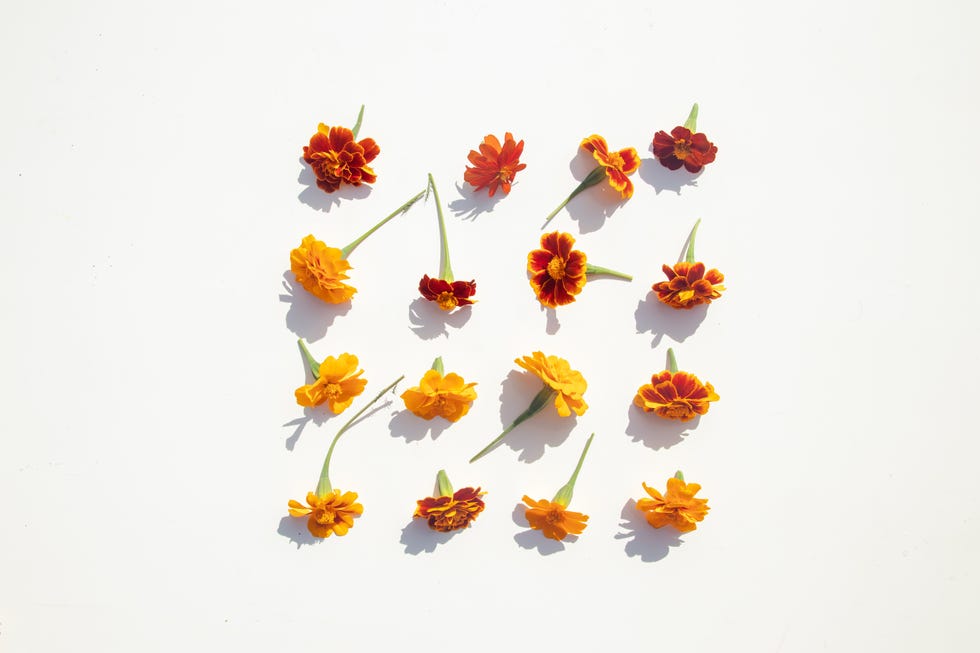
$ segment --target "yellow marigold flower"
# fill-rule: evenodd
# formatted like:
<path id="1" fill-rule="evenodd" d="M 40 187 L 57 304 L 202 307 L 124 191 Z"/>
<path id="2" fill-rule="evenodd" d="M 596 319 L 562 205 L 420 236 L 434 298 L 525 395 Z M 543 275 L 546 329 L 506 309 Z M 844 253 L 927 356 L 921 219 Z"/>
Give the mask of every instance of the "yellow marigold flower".
<path id="1" fill-rule="evenodd" d="M 557 502 L 544 500 L 535 501 L 525 494 L 522 499 L 528 507 L 525 512 L 525 516 L 531 528 L 537 530 L 541 530 L 544 536 L 556 540 L 562 540 L 569 534 L 577 535 L 582 533 L 586 527 L 586 522 L 590 517 L 581 513 L 570 511 Z"/>
<path id="2" fill-rule="evenodd" d="M 443 375 L 440 370 L 430 369 L 423 376 L 418 386 L 410 388 L 401 395 L 407 409 L 423 419 L 430 420 L 437 416 L 442 417 L 451 422 L 456 422 L 469 411 L 471 402 L 477 398 L 477 394 L 473 388 L 477 383 L 466 383 L 462 377 L 454 373 Z"/>
<path id="3" fill-rule="evenodd" d="M 669 525 L 681 532 L 695 531 L 698 522 L 703 520 L 709 510 L 706 499 L 695 498 L 695 494 L 702 488 L 699 484 L 685 482 L 682 474 L 678 472 L 676 476 L 668 479 L 666 495 L 662 495 L 657 489 L 648 487 L 644 482 L 644 488 L 651 498 L 642 498 L 637 501 L 636 508 L 643 512 L 648 523 L 656 529 Z"/>
<path id="4" fill-rule="evenodd" d="M 328 246 L 311 235 L 306 235 L 298 248 L 292 250 L 290 256 L 291 269 L 297 280 L 307 291 L 327 303 L 337 304 L 349 301 L 357 290 L 342 281 L 349 278 L 346 272 L 352 268 L 342 250 Z"/>
<path id="5" fill-rule="evenodd" d="M 560 416 L 567 417 L 573 411 L 578 415 L 583 415 L 589 407 L 582 397 L 587 387 L 587 382 L 579 371 L 572 370 L 567 360 L 554 356 L 546 356 L 539 351 L 515 360 L 519 366 L 539 377 L 545 384 L 556 392 L 555 401 L 555 406 Z"/>
<path id="6" fill-rule="evenodd" d="M 321 498 L 312 492 L 308 493 L 306 499 L 308 507 L 293 499 L 288 502 L 289 514 L 294 517 L 310 516 L 307 522 L 308 531 L 315 537 L 325 538 L 333 534 L 344 536 L 353 525 L 355 516 L 363 514 L 363 506 L 356 502 L 358 495 L 353 492 L 346 492 L 342 494 L 340 490 L 334 489 Z"/>
<path id="7" fill-rule="evenodd" d="M 355 355 L 344 353 L 338 357 L 328 356 L 319 366 L 319 377 L 311 384 L 302 386 L 295 391 L 297 403 L 305 407 L 314 407 L 326 402 L 333 413 L 339 414 L 351 405 L 355 397 L 361 394 L 367 384 L 367 380 L 359 377 L 365 370 L 358 368 L 358 359 Z"/>

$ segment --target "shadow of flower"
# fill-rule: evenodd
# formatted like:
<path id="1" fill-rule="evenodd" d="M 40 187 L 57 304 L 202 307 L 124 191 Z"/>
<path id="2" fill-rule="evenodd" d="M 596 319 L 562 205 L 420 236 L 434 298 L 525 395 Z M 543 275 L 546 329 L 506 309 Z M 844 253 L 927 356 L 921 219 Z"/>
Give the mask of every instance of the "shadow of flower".
<path id="1" fill-rule="evenodd" d="M 404 552 L 411 555 L 417 555 L 422 552 L 431 553 L 435 551 L 437 547 L 450 541 L 459 531 L 454 531 L 446 533 L 433 530 L 428 527 L 425 519 L 419 518 L 413 518 L 402 530 L 400 542 L 405 548 Z"/>
<path id="2" fill-rule="evenodd" d="M 461 198 L 453 201 L 448 204 L 449 209 L 458 217 L 464 220 L 473 220 L 485 213 L 491 213 L 499 201 L 505 196 L 500 188 L 494 197 L 489 197 L 487 189 L 476 191 L 467 184 L 465 188 L 456 183 L 455 187 Z M 512 186 L 517 186 L 516 182 Z"/>
<path id="3" fill-rule="evenodd" d="M 647 413 L 632 403 L 628 411 L 629 421 L 625 433 L 631 436 L 634 442 L 641 442 L 645 446 L 655 450 L 666 449 L 680 443 L 689 432 L 696 429 L 700 420 L 700 415 L 687 422 L 663 418 L 653 413 Z"/>
<path id="4" fill-rule="evenodd" d="M 689 309 L 674 309 L 660 301 L 654 292 L 650 290 L 645 299 L 639 301 L 634 315 L 636 324 L 636 333 L 650 332 L 654 336 L 651 345 L 651 349 L 657 347 L 665 334 L 676 342 L 682 342 L 695 333 L 706 317 L 708 304 L 702 304 Z"/>
<path id="5" fill-rule="evenodd" d="M 307 528 L 306 523 L 306 518 L 297 518 L 287 514 L 281 518 L 277 532 L 291 542 L 296 544 L 297 550 L 304 545 L 311 545 L 318 544 L 322 538 L 317 538 L 312 535 Z"/>
<path id="6" fill-rule="evenodd" d="M 661 164 L 659 160 L 654 157 L 642 160 L 638 174 L 641 179 L 655 189 L 656 195 L 665 190 L 672 191 L 680 195 L 681 189 L 685 186 L 697 187 L 697 177 L 702 174 L 703 170 L 693 174 L 682 168 L 672 171 Z"/>
<path id="7" fill-rule="evenodd" d="M 283 427 L 295 427 L 294 432 L 289 436 L 285 442 L 286 450 L 293 451 L 297 443 L 299 438 L 306 426 L 312 422 L 317 426 L 321 426 L 329 420 L 337 416 L 325 406 L 315 407 L 316 408 L 304 407 L 303 411 L 304 417 L 298 417 L 283 424 Z"/>
<path id="8" fill-rule="evenodd" d="M 621 197 L 620 193 L 611 187 L 605 177 L 597 185 L 585 190 L 570 201 L 565 208 L 572 220 L 578 223 L 579 233 L 583 234 L 596 231 L 604 225 L 606 219 L 612 216 L 627 200 Z M 597 165 L 595 159 L 588 153 L 580 149 L 568 166 L 578 182 L 584 179 Z"/>
<path id="9" fill-rule="evenodd" d="M 543 456 L 546 447 L 557 447 L 565 441 L 576 424 L 574 412 L 570 417 L 562 417 L 558 415 L 552 402 L 540 412 L 519 426 L 505 437 L 502 443 L 519 453 L 518 460 L 528 463 L 534 462 Z M 512 370 L 501 384 L 500 402 L 501 431 L 512 423 L 516 417 L 527 409 L 532 399 L 542 387 L 542 382 L 535 376 Z"/>
<path id="10" fill-rule="evenodd" d="M 409 327 L 416 335 L 425 340 L 436 338 L 440 335 L 448 335 L 448 327 L 459 329 L 468 322 L 472 315 L 472 305 L 460 307 L 450 312 L 443 311 L 437 304 L 422 297 L 418 297 L 409 304 L 409 320 L 412 326 Z"/>
<path id="11" fill-rule="evenodd" d="M 435 417 L 429 421 L 417 416 L 408 410 L 402 410 L 395 413 L 389 423 L 389 427 L 392 437 L 402 437 L 408 442 L 423 440 L 430 432 L 433 440 L 437 439 L 441 433 L 451 426 L 450 422 L 441 417 Z"/>
<path id="12" fill-rule="evenodd" d="M 625 551 L 629 557 L 638 557 L 645 562 L 652 562 L 660 560 L 667 556 L 670 549 L 680 546 L 683 542 L 680 538 L 680 533 L 670 526 L 656 529 L 649 525 L 644 516 L 636 507 L 636 500 L 630 498 L 624 506 L 621 515 L 623 522 L 618 526 L 626 531 L 614 535 L 615 539 L 626 540 Z"/>
<path id="13" fill-rule="evenodd" d="M 366 184 L 355 186 L 344 184 L 336 191 L 332 193 L 327 193 L 316 185 L 316 177 L 312 170 L 301 155 L 299 161 L 302 167 L 297 181 L 306 187 L 297 197 L 303 203 L 318 211 L 328 212 L 334 207 L 340 205 L 342 200 L 364 199 L 371 193 L 371 187 Z"/>
<path id="14" fill-rule="evenodd" d="M 341 304 L 328 304 L 307 292 L 297 283 L 291 271 L 286 271 L 283 275 L 283 284 L 286 294 L 279 294 L 279 300 L 290 305 L 286 315 L 286 326 L 293 333 L 311 343 L 324 337 L 328 328 L 333 324 L 337 317 L 345 315 L 350 311 L 352 305 L 351 300 Z"/>

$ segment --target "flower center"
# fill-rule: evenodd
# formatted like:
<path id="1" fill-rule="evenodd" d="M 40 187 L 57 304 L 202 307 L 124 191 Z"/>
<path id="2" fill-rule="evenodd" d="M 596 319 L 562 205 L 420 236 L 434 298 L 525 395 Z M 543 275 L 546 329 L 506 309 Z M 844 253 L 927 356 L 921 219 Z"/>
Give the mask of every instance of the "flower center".
<path id="1" fill-rule="evenodd" d="M 555 280 L 561 280 L 565 275 L 565 267 L 566 263 L 564 259 L 559 256 L 554 256 L 549 263 L 547 267 L 547 271 L 550 277 Z"/>
<path id="2" fill-rule="evenodd" d="M 448 291 L 444 291 L 439 294 L 436 301 L 441 309 L 445 311 L 450 311 L 458 306 L 458 300 L 452 292 Z"/>
<path id="3" fill-rule="evenodd" d="M 622 156 L 617 152 L 613 152 L 608 155 L 608 161 L 607 165 L 617 169 L 621 169 L 625 166 L 625 162 Z"/>
<path id="4" fill-rule="evenodd" d="M 689 155 L 691 148 L 691 143 L 690 143 L 684 139 L 680 139 L 674 142 L 674 154 L 677 159 L 684 160 Z"/>
<path id="5" fill-rule="evenodd" d="M 339 383 L 333 382 L 327 382 L 325 389 L 326 395 L 331 399 L 335 399 L 339 397 L 344 393 Z"/>
<path id="6" fill-rule="evenodd" d="M 338 171 L 344 164 L 340 161 L 337 153 L 333 151 L 323 152 L 322 166 L 330 175 L 339 176 Z"/>
<path id="7" fill-rule="evenodd" d="M 547 523 L 552 524 L 561 523 L 563 520 L 563 516 L 562 511 L 552 510 L 547 513 L 545 519 Z"/>
<path id="8" fill-rule="evenodd" d="M 679 418 L 690 415 L 693 411 L 686 401 L 673 401 L 668 405 L 666 410 L 667 414 L 670 418 Z"/>
<path id="9" fill-rule="evenodd" d="M 336 514 L 333 510 L 327 509 L 320 509 L 315 516 L 315 520 L 322 525 L 332 524 L 336 522 Z"/>

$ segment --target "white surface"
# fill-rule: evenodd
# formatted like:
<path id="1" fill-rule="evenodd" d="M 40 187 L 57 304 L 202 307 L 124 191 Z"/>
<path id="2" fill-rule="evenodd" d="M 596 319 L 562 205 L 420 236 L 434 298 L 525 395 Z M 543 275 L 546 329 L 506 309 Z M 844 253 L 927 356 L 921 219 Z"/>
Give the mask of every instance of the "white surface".
<path id="1" fill-rule="evenodd" d="M 242 650 L 599 649 L 850 651 L 976 650 L 978 514 L 975 281 L 978 9 L 949 0 L 929 6 L 908 2 L 447 3 L 157 3 L 8 3 L 1 22 L 0 214 L 4 224 L 0 493 L 0 650 L 161 650 L 214 645 Z M 402 373 L 414 384 L 436 355 L 479 387 L 471 414 L 433 438 L 391 405 L 340 440 L 332 468 L 334 485 L 359 492 L 366 511 L 348 536 L 297 547 L 303 521 L 286 519 L 286 502 L 313 488 L 328 441 L 343 418 L 299 426 L 292 390 L 304 379 L 294 331 L 310 338 L 317 356 L 348 351 L 360 356 L 372 394 Z M 479 305 L 438 334 L 430 310 L 413 323 L 418 278 L 438 271 L 435 207 L 419 205 L 368 240 L 352 257 L 357 294 L 348 313 L 334 316 L 305 294 L 283 300 L 289 250 L 308 232 L 341 247 L 422 187 L 431 170 L 446 203 L 456 276 L 477 279 Z M 573 187 L 577 143 L 593 131 L 644 156 L 634 197 L 605 219 L 595 213 L 611 206 L 594 188 L 555 220 L 595 262 L 636 274 L 636 282 L 591 281 L 576 303 L 559 311 L 554 335 L 528 286 L 523 265 L 544 217 Z M 350 125 L 361 102 L 368 105 L 362 135 L 379 141 L 378 182 L 366 196 L 334 203 L 314 187 L 298 156 L 319 121 Z M 566 357 L 588 378 L 590 410 L 573 424 L 542 415 L 481 462 L 465 463 L 531 397 L 534 385 L 514 376 L 513 358 L 537 350 Z M 726 273 L 728 291 L 696 329 L 675 314 L 659 344 L 650 328 L 664 318 L 647 297 L 662 262 L 674 260 L 695 217 L 703 217 L 697 254 Z M 672 343 L 683 367 L 714 383 L 722 399 L 683 441 L 647 435 L 656 423 L 629 410 L 635 389 L 661 367 Z M 467 153 L 489 132 L 526 139 L 525 169 L 510 195 L 471 221 L 458 218 L 473 202 L 461 179 Z M 558 552 L 514 520 L 521 494 L 547 498 L 565 481 L 588 433 L 598 433 L 572 505 L 592 516 L 584 535 Z M 713 510 L 697 531 L 680 537 L 654 532 L 623 508 L 648 483 L 659 485 L 678 467 L 702 486 Z M 454 484 L 487 488 L 487 509 L 470 530 L 440 544 L 409 522 L 415 500 L 430 492 L 437 468 L 446 467 Z M 654 132 L 682 123 L 693 100 L 701 102 L 700 128 L 719 146 L 718 159 L 691 185 L 674 190 L 647 148 Z"/>

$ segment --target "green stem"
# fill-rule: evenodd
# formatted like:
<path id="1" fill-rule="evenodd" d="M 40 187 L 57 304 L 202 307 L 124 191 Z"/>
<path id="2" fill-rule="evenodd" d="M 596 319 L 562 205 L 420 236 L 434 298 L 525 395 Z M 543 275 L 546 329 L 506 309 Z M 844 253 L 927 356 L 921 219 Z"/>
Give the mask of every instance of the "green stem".
<path id="1" fill-rule="evenodd" d="M 311 371 L 315 379 L 319 379 L 320 377 L 319 371 L 320 365 L 309 351 L 304 341 L 301 338 L 297 341 L 302 351 L 308 362 Z"/>
<path id="2" fill-rule="evenodd" d="M 694 103 L 692 107 L 691 111 L 685 123 L 684 122 L 684 127 L 689 130 L 693 133 L 696 133 L 696 126 L 699 108 L 697 103 Z"/>
<path id="3" fill-rule="evenodd" d="M 676 478 L 682 481 L 683 482 L 685 482 L 684 476 L 681 470 L 677 470 L 674 476 Z"/>
<path id="4" fill-rule="evenodd" d="M 685 259 L 686 263 L 694 263 L 695 261 L 694 249 L 696 236 L 701 220 L 700 217 L 696 222 L 689 236 L 687 249 Z"/>
<path id="5" fill-rule="evenodd" d="M 572 497 L 575 483 L 584 461 L 587 453 L 594 437 L 594 433 L 589 436 L 577 465 L 570 479 L 556 494 L 553 500 L 554 502 L 566 507 L 570 504 Z"/>
<path id="6" fill-rule="evenodd" d="M 411 206 L 425 195 L 425 190 L 416 195 L 357 239 L 342 249 L 342 258 L 346 259 L 356 248 L 361 242 L 389 221 L 400 214 L 407 212 Z"/>
<path id="7" fill-rule="evenodd" d="M 316 495 L 321 498 L 332 492 L 332 488 L 329 478 L 329 466 L 335 446 L 340 437 L 353 425 L 362 414 L 382 397 L 387 392 L 395 387 L 405 377 L 402 375 L 376 395 L 372 400 L 359 411 L 345 424 L 341 428 L 334 437 L 329 448 L 322 467 L 321 472 L 316 490 Z"/>
<path id="8" fill-rule="evenodd" d="M 364 112 L 365 106 L 362 104 L 355 123 L 354 127 L 352 128 L 353 138 L 356 140 L 361 126 Z"/>
<path id="9" fill-rule="evenodd" d="M 515 419 L 513 423 L 509 426 L 496 438 L 492 441 L 483 449 L 468 461 L 472 463 L 484 456 L 496 447 L 503 439 L 507 434 L 511 432 L 514 428 L 542 410 L 555 396 L 557 392 L 549 386 L 545 385 L 536 395 L 527 409 Z"/>
<path id="10" fill-rule="evenodd" d="M 668 370 L 673 374 L 678 372 L 678 367 L 675 355 L 673 349 L 669 348 L 667 352 L 668 364 Z"/>
<path id="11" fill-rule="evenodd" d="M 440 496 L 453 496 L 453 488 L 444 469 L 440 469 L 437 475 L 437 483 Z"/>
<path id="12" fill-rule="evenodd" d="M 600 165 L 591 171 L 559 206 L 548 215 L 545 222 L 542 227 L 542 230 L 547 227 L 551 220 L 576 196 L 588 188 L 597 184 L 605 177 L 605 171 L 604 167 Z"/>
<path id="13" fill-rule="evenodd" d="M 454 278 L 450 263 L 449 250 L 443 213 L 439 196 L 431 173 L 428 174 L 428 182 L 434 196 L 437 212 L 440 232 L 441 252 L 439 274 L 439 278 L 451 283 L 454 281 Z"/>
<path id="14" fill-rule="evenodd" d="M 586 264 L 586 275 L 593 274 L 591 275 L 599 274 L 611 276 L 632 281 L 633 277 L 629 275 L 606 268 L 590 264 Z"/>
<path id="15" fill-rule="evenodd" d="M 444 375 L 444 365 L 441 356 L 435 359 L 432 364 L 431 369 L 437 371 L 440 375 Z"/>

